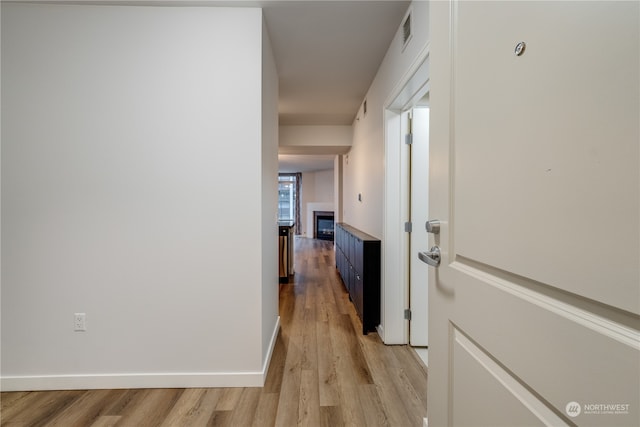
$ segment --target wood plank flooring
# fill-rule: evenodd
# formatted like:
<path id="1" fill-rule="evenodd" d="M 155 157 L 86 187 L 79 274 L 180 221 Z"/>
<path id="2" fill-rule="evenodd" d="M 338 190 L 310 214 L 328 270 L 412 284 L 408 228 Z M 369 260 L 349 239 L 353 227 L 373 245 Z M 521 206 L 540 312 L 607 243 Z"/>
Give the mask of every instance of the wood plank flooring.
<path id="1" fill-rule="evenodd" d="M 2 427 L 62 426 L 66 427 L 149 426 L 175 427 L 220 426 L 283 426 L 359 426 L 420 427 L 426 414 L 426 367 L 408 346 L 385 346 L 376 333 L 361 335 L 362 326 L 335 269 L 332 242 L 296 237 L 295 278 L 293 283 L 280 285 L 280 304 L 281 326 L 265 385 L 259 388 L 88 390 L 1 393 L 0 418 Z"/>

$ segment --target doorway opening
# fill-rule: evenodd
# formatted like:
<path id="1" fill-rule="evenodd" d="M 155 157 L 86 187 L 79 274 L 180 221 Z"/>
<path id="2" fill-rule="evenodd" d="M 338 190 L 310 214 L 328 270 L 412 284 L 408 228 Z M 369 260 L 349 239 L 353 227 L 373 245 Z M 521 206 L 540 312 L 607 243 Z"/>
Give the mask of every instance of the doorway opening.
<path id="1" fill-rule="evenodd" d="M 426 230 L 425 225 L 429 218 L 429 97 L 427 92 L 408 112 L 410 127 L 411 143 L 408 148 L 408 203 L 409 221 L 411 225 L 409 236 L 408 267 L 409 271 L 408 296 L 408 306 L 410 311 L 409 328 L 409 343 L 416 351 L 426 365 L 428 361 L 427 347 L 429 343 L 428 334 L 428 296 L 429 266 L 420 260 L 419 254 L 429 250 L 429 237 Z"/>
<path id="2" fill-rule="evenodd" d="M 416 60 L 408 77 L 398 85 L 398 90 L 390 96 L 385 111 L 385 200 L 383 264 L 383 326 L 382 331 L 383 341 L 388 344 L 408 344 L 426 349 L 428 345 L 428 267 L 417 259 L 417 251 L 428 251 L 425 223 L 428 219 L 428 192 L 429 160 L 428 156 L 429 114 L 429 55 L 426 49 Z M 416 212 L 416 206 L 420 206 L 420 212 Z M 427 362 L 426 354 L 422 361 Z"/>

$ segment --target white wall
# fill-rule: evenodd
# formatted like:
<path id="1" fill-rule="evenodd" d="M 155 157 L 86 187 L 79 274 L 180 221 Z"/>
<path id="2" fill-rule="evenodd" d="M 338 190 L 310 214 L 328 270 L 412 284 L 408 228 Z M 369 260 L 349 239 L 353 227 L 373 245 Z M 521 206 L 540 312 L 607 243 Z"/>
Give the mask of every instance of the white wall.
<path id="1" fill-rule="evenodd" d="M 262 354 L 264 380 L 268 369 L 268 362 L 276 340 L 279 322 L 278 310 L 279 300 L 279 275 L 277 266 L 278 242 L 277 212 L 278 174 L 278 76 L 270 38 L 263 18 L 262 37 L 262 187 Z"/>
<path id="2" fill-rule="evenodd" d="M 292 125 L 290 126 L 280 126 L 279 141 L 280 154 L 310 154 L 309 150 L 314 150 L 314 154 L 333 154 L 336 152 L 347 152 L 352 142 L 352 126 L 342 126 L 338 125 L 334 126 L 298 125 Z"/>
<path id="3" fill-rule="evenodd" d="M 343 186 L 343 163 L 341 155 L 337 155 L 334 160 L 334 207 L 335 223 L 342 222 L 343 218 L 342 212 Z"/>
<path id="4" fill-rule="evenodd" d="M 313 211 L 309 214 L 308 204 L 314 204 L 322 202 L 326 206 L 327 203 L 331 204 L 331 209 L 326 210 L 333 210 L 334 194 L 334 170 L 326 170 L 324 171 L 307 172 L 302 174 L 301 199 L 301 219 L 302 227 L 301 234 L 307 237 L 313 237 Z"/>
<path id="5" fill-rule="evenodd" d="M 428 1 L 414 1 L 411 5 L 413 20 L 413 36 L 406 48 L 402 51 L 402 32 L 399 28 L 367 93 L 367 114 L 364 115 L 362 107 L 353 123 L 353 142 L 351 150 L 344 158 L 344 186 L 343 203 L 344 221 L 376 237 L 383 238 L 384 143 L 384 109 L 389 97 L 403 78 L 418 55 L 424 48 L 428 41 Z M 358 201 L 358 194 L 362 194 L 362 201 Z"/>
<path id="6" fill-rule="evenodd" d="M 263 102 L 273 104 L 273 88 L 262 91 L 262 14 L 258 8 L 183 8 L 15 4 L 2 3 L 2 389 L 112 387 L 261 386 L 266 345 L 276 321 L 269 255 L 263 250 L 275 234 L 269 229 L 275 221 L 275 201 L 262 193 L 276 188 L 260 181 L 275 174 L 273 109 L 262 115 Z M 87 313 L 87 332 L 73 332 L 74 312 Z M 266 81 L 274 82 L 272 60 L 265 54 Z"/>
<path id="7" fill-rule="evenodd" d="M 403 50 L 401 30 L 397 32 L 366 96 L 367 104 L 367 115 L 363 113 L 362 106 L 354 124 L 354 136 L 352 150 L 343 157 L 343 207 L 343 221 L 382 239 L 382 271 L 381 326 L 378 331 L 385 344 L 401 344 L 407 342 L 407 322 L 402 314 L 408 306 L 408 292 L 406 278 L 406 243 L 403 237 L 403 223 L 407 218 L 401 219 L 399 214 L 403 209 L 403 200 L 399 176 L 408 172 L 402 169 L 402 157 L 399 150 L 386 147 L 386 132 L 400 132 L 399 116 L 386 111 L 418 67 L 428 51 L 429 31 L 428 25 L 429 5 L 427 1 L 413 1 L 409 8 L 412 14 L 412 38 Z M 399 137 L 394 143 L 403 144 Z M 358 194 L 362 194 L 362 201 L 358 201 Z"/>
<path id="8" fill-rule="evenodd" d="M 315 187 L 315 201 L 319 201 L 323 202 L 328 201 L 333 201 L 334 193 L 334 172 L 331 168 L 330 170 L 317 171 L 312 174 L 315 182 L 314 189 Z"/>

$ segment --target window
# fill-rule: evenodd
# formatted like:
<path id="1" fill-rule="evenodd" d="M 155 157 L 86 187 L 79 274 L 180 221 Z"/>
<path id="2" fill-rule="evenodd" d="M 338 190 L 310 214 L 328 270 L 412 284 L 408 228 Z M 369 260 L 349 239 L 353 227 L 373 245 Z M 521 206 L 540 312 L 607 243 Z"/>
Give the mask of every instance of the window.
<path id="1" fill-rule="evenodd" d="M 278 221 L 293 221 L 295 233 L 298 236 L 301 232 L 300 209 L 300 192 L 302 173 L 279 173 L 278 200 Z"/>
<path id="2" fill-rule="evenodd" d="M 296 217 L 296 175 L 279 174 L 278 199 L 278 220 L 283 221 L 295 221 Z"/>

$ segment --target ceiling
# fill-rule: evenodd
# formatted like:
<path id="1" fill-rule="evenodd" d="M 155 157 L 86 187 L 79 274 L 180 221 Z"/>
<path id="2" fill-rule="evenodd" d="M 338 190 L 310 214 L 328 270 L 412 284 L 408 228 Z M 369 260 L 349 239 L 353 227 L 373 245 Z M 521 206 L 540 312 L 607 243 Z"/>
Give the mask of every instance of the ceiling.
<path id="1" fill-rule="evenodd" d="M 283 173 L 306 172 L 310 172 L 322 170 L 334 169 L 334 161 L 335 155 L 299 155 L 279 154 L 279 172 Z"/>
<path id="2" fill-rule="evenodd" d="M 351 125 L 409 5 L 409 1 L 361 1 L 267 1 L 262 4 L 266 24 L 271 40 L 279 76 L 279 125 Z M 279 157 L 279 168 L 281 172 L 303 172 L 333 168 L 332 155 L 281 155 Z"/>
<path id="3" fill-rule="evenodd" d="M 272 43 L 279 76 L 279 116 L 281 125 L 351 125 L 359 108 L 409 4 L 405 1 L 288 1 L 284 2 L 265 2 L 263 13 Z"/>

